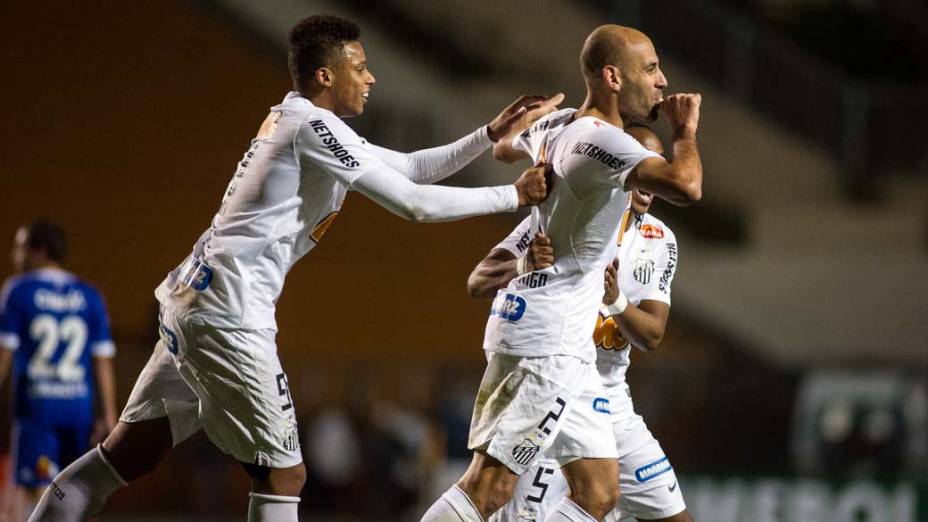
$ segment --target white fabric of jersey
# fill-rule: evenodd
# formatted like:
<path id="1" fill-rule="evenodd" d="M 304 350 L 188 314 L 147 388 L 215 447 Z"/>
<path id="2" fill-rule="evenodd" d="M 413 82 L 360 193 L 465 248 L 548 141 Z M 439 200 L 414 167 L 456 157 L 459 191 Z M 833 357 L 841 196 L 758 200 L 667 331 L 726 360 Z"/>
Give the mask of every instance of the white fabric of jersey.
<path id="1" fill-rule="evenodd" d="M 293 91 L 280 104 L 272 108 L 259 133 L 239 163 L 210 228 L 201 235 L 192 252 L 160 285 L 155 294 L 162 305 L 179 315 L 218 327 L 253 329 L 276 328 L 274 312 L 286 275 L 296 261 L 313 249 L 340 208 L 349 189 L 356 190 L 403 217 L 425 221 L 437 221 L 515 210 L 519 200 L 514 185 L 472 189 L 420 186 L 412 182 L 431 183 L 456 172 L 490 146 L 485 127 L 449 145 L 405 155 L 370 145 L 333 113 L 317 106 Z"/>
<path id="2" fill-rule="evenodd" d="M 613 334 L 597 339 L 596 364 L 608 395 L 620 467 L 620 481 L 621 497 L 618 506 L 607 516 L 606 521 L 665 518 L 684 511 L 685 505 L 676 476 L 659 443 L 648 429 L 643 419 L 635 412 L 626 378 L 631 346 L 616 327 Z M 670 304 L 671 287 L 678 260 L 677 242 L 672 230 L 655 216 L 633 216 L 630 228 L 622 234 L 617 256 L 619 260 L 619 286 L 632 304 L 638 305 L 647 299 Z M 521 476 L 512 500 L 492 517 L 491 522 L 541 521 L 554 507 L 561 497 L 569 493 L 566 481 L 560 471 L 558 462 L 546 454 Z M 517 258 L 526 254 L 533 235 L 531 218 L 526 218 L 502 241 L 493 248 L 508 251 Z M 600 324 L 609 316 L 604 305 L 599 310 Z M 654 476 L 644 475 L 645 470 L 656 470 Z"/>
<path id="3" fill-rule="evenodd" d="M 620 218 L 628 205 L 628 193 L 624 191 L 624 181 L 630 171 L 644 158 L 659 156 L 644 148 L 622 129 L 592 117 L 575 118 L 576 109 L 564 109 L 547 115 L 513 140 L 513 147 L 528 153 L 534 162 L 544 159 L 553 166 L 555 178 L 548 200 L 532 209 L 531 232 L 541 230 L 548 236 L 557 255 L 553 266 L 513 279 L 506 288 L 497 292 L 486 328 L 484 350 L 528 357 L 562 354 L 575 356 L 591 362 L 596 358 L 592 341 L 595 314 L 603 293 L 602 272 L 615 256 Z"/>
<path id="4" fill-rule="evenodd" d="M 675 235 L 663 222 L 650 214 L 632 217 L 632 225 L 623 236 L 618 256 L 620 265 L 618 285 L 631 303 L 637 306 L 644 300 L 660 301 L 670 305 L 671 285 L 678 262 L 678 250 Z M 635 413 L 626 377 L 630 359 L 631 345 L 621 334 L 619 329 L 615 327 L 613 339 L 597 339 L 597 359 L 597 365 L 609 398 L 614 422 L 621 422 Z M 610 321 L 605 306 L 601 306 L 599 313 L 603 322 Z"/>

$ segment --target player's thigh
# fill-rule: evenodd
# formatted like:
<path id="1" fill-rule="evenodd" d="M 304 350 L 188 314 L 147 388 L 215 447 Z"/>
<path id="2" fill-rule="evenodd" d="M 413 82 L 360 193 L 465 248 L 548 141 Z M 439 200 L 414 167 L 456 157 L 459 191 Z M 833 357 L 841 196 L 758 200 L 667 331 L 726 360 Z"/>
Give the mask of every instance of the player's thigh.
<path id="1" fill-rule="evenodd" d="M 621 497 L 616 508 L 616 520 L 671 520 L 675 522 L 687 520 L 686 507 L 680 486 L 670 461 L 659 444 L 639 417 L 635 417 L 629 422 L 627 427 L 616 432 L 616 440 L 631 451 L 621 451 L 619 474 Z"/>
<path id="2" fill-rule="evenodd" d="M 619 473 L 619 465 L 617 459 L 581 458 L 566 464 L 561 468 L 573 496 L 587 496 L 586 491 L 590 494 L 611 495 L 618 490 L 618 482 L 616 478 Z"/>
<path id="3" fill-rule="evenodd" d="M 562 356 L 527 358 L 495 354 L 490 360 L 479 391 L 472 421 L 469 445 L 471 449 L 484 451 L 519 475 L 525 472 L 543 452 L 550 457 L 569 460 L 581 457 L 615 457 L 614 440 L 607 414 L 598 416 L 592 431 L 590 424 L 581 419 L 572 421 L 573 428 L 565 437 L 563 428 L 575 414 L 575 410 L 584 409 L 582 394 L 585 379 L 591 377 L 599 378 L 594 365 L 572 357 Z"/>
<path id="4" fill-rule="evenodd" d="M 201 422 L 204 430 L 215 445 L 241 462 L 276 469 L 292 468 L 302 463 L 293 401 L 286 376 L 278 360 L 274 330 L 233 330 L 212 328 L 207 325 L 189 324 L 183 325 L 185 342 L 181 345 L 177 359 L 179 373 L 199 398 Z"/>
<path id="5" fill-rule="evenodd" d="M 19 486 L 28 490 L 45 487 L 61 469 L 59 441 L 54 429 L 42 423 L 26 419 L 20 419 L 15 422 L 11 440 L 15 482 Z"/>
<path id="6" fill-rule="evenodd" d="M 122 436 L 108 437 L 109 444 L 104 444 L 108 451 L 117 440 L 121 441 L 135 432 L 152 432 L 157 436 L 164 432 L 164 424 L 168 425 L 168 448 L 178 445 L 200 429 L 199 412 L 199 398 L 181 376 L 178 370 L 174 355 L 185 341 L 176 325 L 167 326 L 161 323 L 159 330 L 161 338 L 156 344 L 151 356 L 138 376 L 125 406 L 119 418 L 120 422 L 128 425 L 145 424 L 135 429 L 121 428 Z M 163 447 L 163 441 L 159 436 L 156 447 Z M 147 423 L 164 418 L 163 422 Z"/>

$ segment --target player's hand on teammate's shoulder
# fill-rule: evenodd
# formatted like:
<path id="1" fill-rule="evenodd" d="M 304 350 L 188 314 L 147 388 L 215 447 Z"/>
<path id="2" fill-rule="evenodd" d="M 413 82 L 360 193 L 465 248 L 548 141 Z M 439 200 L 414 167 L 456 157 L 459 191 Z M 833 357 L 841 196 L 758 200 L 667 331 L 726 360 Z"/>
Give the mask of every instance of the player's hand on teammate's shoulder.
<path id="1" fill-rule="evenodd" d="M 549 164 L 540 164 L 526 169 L 514 183 L 518 193 L 519 202 L 519 206 L 533 206 L 541 203 L 548 197 L 553 181 L 553 167 Z"/>
<path id="2" fill-rule="evenodd" d="M 690 137 L 695 136 L 698 125 L 700 105 L 701 105 L 701 95 L 697 93 L 680 93 L 667 96 L 661 104 L 661 110 L 665 115 L 669 123 L 676 133 L 684 137 Z"/>
<path id="3" fill-rule="evenodd" d="M 603 304 L 609 305 L 617 301 L 619 294 L 618 279 L 619 259 L 615 259 L 606 267 L 604 275 L 604 288 L 605 292 L 603 298 Z"/>
<path id="4" fill-rule="evenodd" d="M 554 262 L 554 250 L 549 238 L 541 232 L 537 232 L 530 244 L 528 255 L 528 261 L 530 265 L 530 271 L 541 270 L 552 266 Z"/>
<path id="5" fill-rule="evenodd" d="M 524 129 L 543 116 L 554 111 L 565 97 L 561 92 L 549 98 L 543 95 L 522 96 L 509 105 L 489 123 L 487 129 L 489 137 L 494 143 L 516 132 Z"/>

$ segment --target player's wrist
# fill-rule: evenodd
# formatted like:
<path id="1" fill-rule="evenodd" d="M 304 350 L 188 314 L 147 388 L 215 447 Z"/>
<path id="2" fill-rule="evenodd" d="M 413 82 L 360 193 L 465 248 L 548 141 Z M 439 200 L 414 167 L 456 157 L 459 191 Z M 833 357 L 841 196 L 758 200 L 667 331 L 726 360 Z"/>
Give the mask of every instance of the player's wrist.
<path id="1" fill-rule="evenodd" d="M 532 271 L 528 261 L 528 254 L 517 259 L 516 264 L 516 271 L 519 276 Z"/>
<path id="2" fill-rule="evenodd" d="M 500 135 L 499 131 L 492 128 L 491 124 L 487 124 L 481 128 L 485 135 L 490 142 L 494 144 L 499 142 L 504 136 Z"/>
<path id="3" fill-rule="evenodd" d="M 607 305 L 607 310 L 610 316 L 615 315 L 619 315 L 623 313 L 627 307 L 629 302 L 627 298 L 624 294 L 620 288 L 617 299 L 612 303 Z"/>

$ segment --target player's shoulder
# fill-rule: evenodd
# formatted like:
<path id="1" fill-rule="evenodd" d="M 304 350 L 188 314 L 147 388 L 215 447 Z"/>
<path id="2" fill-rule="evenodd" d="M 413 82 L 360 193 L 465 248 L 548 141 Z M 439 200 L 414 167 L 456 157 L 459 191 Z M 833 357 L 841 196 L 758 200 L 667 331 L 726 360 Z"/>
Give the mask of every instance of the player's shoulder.
<path id="1" fill-rule="evenodd" d="M 554 128 L 560 127 L 565 125 L 573 119 L 576 109 L 572 108 L 566 108 L 554 111 L 540 118 L 529 127 L 521 133 L 521 137 L 527 139 L 540 134 Z"/>
<path id="2" fill-rule="evenodd" d="M 650 213 L 644 215 L 643 224 L 651 226 L 660 231 L 660 235 L 664 238 L 670 238 L 672 241 L 675 237 L 674 233 L 668 225 L 660 219 Z"/>
<path id="3" fill-rule="evenodd" d="M 19 292 L 29 280 L 22 274 L 18 274 L 7 277 L 0 288 L 0 307 L 4 303 L 8 302 L 14 294 Z"/>

